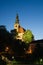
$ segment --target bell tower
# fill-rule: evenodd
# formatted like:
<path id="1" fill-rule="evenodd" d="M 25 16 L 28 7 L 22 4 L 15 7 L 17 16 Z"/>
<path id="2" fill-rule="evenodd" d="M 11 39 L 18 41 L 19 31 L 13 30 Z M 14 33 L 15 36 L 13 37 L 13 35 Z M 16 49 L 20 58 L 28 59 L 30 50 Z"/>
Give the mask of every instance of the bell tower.
<path id="1" fill-rule="evenodd" d="M 18 33 L 18 29 L 20 25 L 19 22 L 19 18 L 17 13 L 16 18 L 16 20 L 14 26 L 14 30 L 15 28 Z"/>

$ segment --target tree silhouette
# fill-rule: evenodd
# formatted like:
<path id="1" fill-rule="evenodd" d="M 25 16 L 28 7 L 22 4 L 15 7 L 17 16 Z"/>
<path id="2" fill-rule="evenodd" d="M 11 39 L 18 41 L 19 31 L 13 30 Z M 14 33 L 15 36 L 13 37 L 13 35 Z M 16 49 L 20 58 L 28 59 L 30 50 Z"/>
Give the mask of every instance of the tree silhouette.
<path id="1" fill-rule="evenodd" d="M 10 33 L 6 30 L 5 26 L 0 26 L 0 48 L 2 48 L 3 51 L 4 50 L 5 46 L 10 44 L 11 46 L 10 40 L 11 42 L 11 37 Z M 1 51 L 1 50 L 0 50 L 0 51 Z"/>
<path id="2" fill-rule="evenodd" d="M 16 30 L 16 29 L 12 30 L 11 31 L 11 35 L 13 39 L 16 39 L 17 34 L 18 34 Z"/>

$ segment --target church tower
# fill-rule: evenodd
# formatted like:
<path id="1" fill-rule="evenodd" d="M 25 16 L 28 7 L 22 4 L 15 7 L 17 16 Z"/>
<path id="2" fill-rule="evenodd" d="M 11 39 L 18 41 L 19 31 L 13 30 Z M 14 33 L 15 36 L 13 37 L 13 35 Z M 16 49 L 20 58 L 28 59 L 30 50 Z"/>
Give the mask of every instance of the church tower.
<path id="1" fill-rule="evenodd" d="M 19 20 L 18 13 L 16 16 L 16 20 L 14 26 L 14 30 L 15 28 L 18 33 L 18 28 L 20 27 Z"/>
<path id="2" fill-rule="evenodd" d="M 18 33 L 16 37 L 16 39 L 22 40 L 22 37 L 25 31 L 25 29 L 21 27 L 19 23 L 19 18 L 17 13 L 15 22 L 14 27 L 14 28 L 17 32 Z"/>

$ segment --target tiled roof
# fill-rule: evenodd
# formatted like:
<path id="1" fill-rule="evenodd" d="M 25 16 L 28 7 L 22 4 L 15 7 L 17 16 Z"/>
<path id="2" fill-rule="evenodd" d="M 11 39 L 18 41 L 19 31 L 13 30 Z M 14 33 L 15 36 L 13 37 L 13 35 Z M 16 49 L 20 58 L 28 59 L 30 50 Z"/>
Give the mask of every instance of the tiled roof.
<path id="1" fill-rule="evenodd" d="M 18 28 L 18 33 L 24 33 L 25 31 L 25 29 L 21 27 Z"/>

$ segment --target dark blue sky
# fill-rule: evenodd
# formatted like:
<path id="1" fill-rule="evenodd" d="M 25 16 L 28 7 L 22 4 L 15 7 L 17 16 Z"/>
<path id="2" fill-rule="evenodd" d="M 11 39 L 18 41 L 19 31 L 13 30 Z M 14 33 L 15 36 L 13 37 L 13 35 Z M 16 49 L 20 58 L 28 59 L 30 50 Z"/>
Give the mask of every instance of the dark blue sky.
<path id="1" fill-rule="evenodd" d="M 17 12 L 18 13 L 21 26 L 26 29 L 30 29 L 34 35 L 35 39 L 43 39 L 43 0 L 0 0 L 0 25 L 5 25 L 7 29 L 7 30 L 11 31 L 10 30 L 14 29 L 14 25 Z"/>

